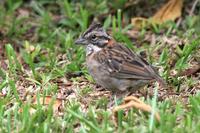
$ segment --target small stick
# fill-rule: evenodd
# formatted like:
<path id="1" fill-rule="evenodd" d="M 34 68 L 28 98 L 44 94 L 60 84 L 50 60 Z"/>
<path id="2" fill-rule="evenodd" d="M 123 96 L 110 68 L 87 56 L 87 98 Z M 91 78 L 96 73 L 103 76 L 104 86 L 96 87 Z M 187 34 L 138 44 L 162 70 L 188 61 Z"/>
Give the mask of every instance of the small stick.
<path id="1" fill-rule="evenodd" d="M 192 16 L 194 12 L 196 6 L 199 0 L 196 0 L 193 4 L 191 9 L 189 13 L 189 16 Z"/>

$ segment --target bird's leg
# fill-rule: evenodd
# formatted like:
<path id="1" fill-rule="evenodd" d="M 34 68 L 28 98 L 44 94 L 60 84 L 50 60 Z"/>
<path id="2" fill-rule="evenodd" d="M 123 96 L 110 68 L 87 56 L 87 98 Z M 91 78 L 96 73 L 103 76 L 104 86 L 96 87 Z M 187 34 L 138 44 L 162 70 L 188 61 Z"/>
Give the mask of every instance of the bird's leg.
<path id="1" fill-rule="evenodd" d="M 116 93 L 113 95 L 112 96 L 110 99 L 110 101 L 107 106 L 110 107 L 108 108 L 115 106 L 113 105 L 117 105 L 121 103 L 121 100 L 123 100 L 123 98 L 126 93 L 122 92 L 120 93 Z"/>
<path id="2" fill-rule="evenodd" d="M 117 106 L 113 109 L 114 114 L 118 114 L 116 113 L 120 110 L 128 109 L 132 107 L 137 108 L 135 109 L 140 109 L 140 110 L 148 112 L 152 112 L 152 108 L 151 106 L 144 103 L 144 102 L 137 98 L 133 96 L 128 96 L 123 99 L 123 103 L 121 105 Z M 155 114 L 155 118 L 159 121 L 160 121 L 160 117 L 157 111 Z"/>

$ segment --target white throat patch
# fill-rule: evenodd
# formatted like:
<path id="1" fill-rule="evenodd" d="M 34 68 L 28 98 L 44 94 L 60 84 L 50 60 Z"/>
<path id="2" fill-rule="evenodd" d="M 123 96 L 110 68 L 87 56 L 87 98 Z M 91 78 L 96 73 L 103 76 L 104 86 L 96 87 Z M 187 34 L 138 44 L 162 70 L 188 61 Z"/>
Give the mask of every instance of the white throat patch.
<path id="1" fill-rule="evenodd" d="M 88 44 L 90 45 L 87 45 L 86 50 L 86 56 L 94 52 L 95 53 L 101 50 L 103 48 L 99 48 L 98 46 L 92 44 Z"/>

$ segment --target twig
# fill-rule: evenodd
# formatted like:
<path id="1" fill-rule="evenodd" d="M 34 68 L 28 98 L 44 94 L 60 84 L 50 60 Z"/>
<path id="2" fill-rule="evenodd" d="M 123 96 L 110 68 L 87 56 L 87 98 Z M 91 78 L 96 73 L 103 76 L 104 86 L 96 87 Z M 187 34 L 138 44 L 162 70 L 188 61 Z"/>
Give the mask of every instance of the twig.
<path id="1" fill-rule="evenodd" d="M 177 29 L 180 25 L 182 20 L 181 16 L 176 23 L 176 27 Z M 173 29 L 172 33 L 175 33 L 176 31 L 176 29 Z"/>
<path id="2" fill-rule="evenodd" d="M 194 12 L 196 6 L 199 0 L 196 0 L 193 4 L 191 9 L 189 13 L 189 16 L 192 16 Z"/>
<path id="3" fill-rule="evenodd" d="M 200 64 L 198 64 L 192 67 L 193 68 L 185 69 L 187 70 L 180 72 L 182 73 L 178 73 L 178 76 L 189 76 L 193 74 L 194 74 L 200 70 Z"/>

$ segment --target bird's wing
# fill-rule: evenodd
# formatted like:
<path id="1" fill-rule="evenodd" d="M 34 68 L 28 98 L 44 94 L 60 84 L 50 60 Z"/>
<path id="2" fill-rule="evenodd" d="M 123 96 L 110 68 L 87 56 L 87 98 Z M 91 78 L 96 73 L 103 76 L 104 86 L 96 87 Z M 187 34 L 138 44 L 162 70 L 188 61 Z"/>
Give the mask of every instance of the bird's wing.
<path id="1" fill-rule="evenodd" d="M 125 79 L 139 79 L 150 80 L 159 78 L 159 75 L 158 75 L 153 67 L 143 59 L 137 55 L 135 54 L 128 48 L 123 45 L 119 44 L 120 45 L 113 45 L 115 46 L 105 48 L 97 54 L 96 58 L 103 64 L 101 65 L 105 65 L 111 76 L 118 78 Z"/>

